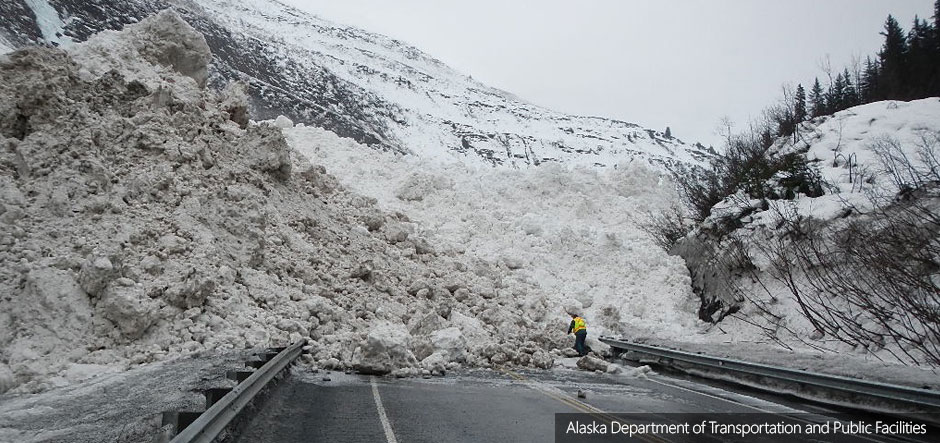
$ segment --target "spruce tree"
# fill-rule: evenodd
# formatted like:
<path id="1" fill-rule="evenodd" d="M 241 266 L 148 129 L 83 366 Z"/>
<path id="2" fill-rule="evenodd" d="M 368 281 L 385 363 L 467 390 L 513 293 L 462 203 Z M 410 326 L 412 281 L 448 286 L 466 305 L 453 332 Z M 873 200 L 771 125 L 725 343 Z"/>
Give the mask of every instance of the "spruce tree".
<path id="1" fill-rule="evenodd" d="M 935 12 L 933 18 L 932 35 L 933 39 L 931 64 L 934 68 L 930 73 L 930 80 L 927 86 L 927 95 L 932 96 L 940 96 L 940 0 L 936 0 L 935 5 Z"/>
<path id="2" fill-rule="evenodd" d="M 843 109 L 858 105 L 859 104 L 857 91 L 851 79 L 851 75 L 846 67 L 843 72 L 844 86 L 842 100 Z"/>
<path id="3" fill-rule="evenodd" d="M 908 36 L 908 45 L 909 75 L 907 93 L 907 98 L 922 98 L 928 95 L 932 76 L 935 69 L 933 65 L 934 53 L 934 29 L 924 20 L 915 17 L 913 26 Z"/>
<path id="4" fill-rule="evenodd" d="M 811 115 L 813 118 L 828 114 L 826 107 L 824 94 L 818 78 L 816 78 L 810 93 L 810 99 L 812 107 Z"/>
<path id="5" fill-rule="evenodd" d="M 830 87 L 829 92 L 826 98 L 827 102 L 827 109 L 829 113 L 834 113 L 845 109 L 844 97 L 845 91 L 845 82 L 842 73 L 839 73 Z"/>
<path id="6" fill-rule="evenodd" d="M 672 139 L 672 135 L 670 127 L 667 126 L 665 130 L 664 136 L 668 139 Z"/>
<path id="7" fill-rule="evenodd" d="M 797 125 L 802 122 L 806 120 L 807 115 L 806 100 L 806 96 L 805 91 L 802 85 L 798 84 L 795 94 L 794 101 L 794 120 Z"/>
<path id="8" fill-rule="evenodd" d="M 880 100 L 881 98 L 881 92 L 879 89 L 879 81 L 880 72 L 878 63 L 869 56 L 866 60 L 865 66 L 862 78 L 862 82 L 859 86 L 860 96 L 862 103 L 868 103 Z"/>
<path id="9" fill-rule="evenodd" d="M 888 15 L 882 35 L 886 38 L 879 54 L 882 75 L 879 82 L 886 99 L 904 99 L 905 85 L 908 75 L 908 46 L 903 30 L 893 16 Z"/>

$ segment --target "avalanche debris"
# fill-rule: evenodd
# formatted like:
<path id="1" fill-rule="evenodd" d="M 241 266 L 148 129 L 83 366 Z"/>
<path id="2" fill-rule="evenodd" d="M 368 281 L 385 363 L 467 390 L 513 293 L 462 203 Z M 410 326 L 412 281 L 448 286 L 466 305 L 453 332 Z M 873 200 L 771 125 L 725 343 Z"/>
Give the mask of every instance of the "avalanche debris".
<path id="1" fill-rule="evenodd" d="M 32 47 L 0 56 L 0 258 L 0 389 L 31 393 L 53 386 L 53 379 L 83 365 L 126 367 L 209 349 L 234 349 L 285 344 L 302 338 L 310 342 L 311 362 L 321 367 L 377 373 L 416 374 L 419 367 L 440 372 L 460 364 L 479 366 L 509 364 L 551 367 L 551 358 L 542 349 L 564 346 L 565 338 L 558 324 L 544 330 L 534 320 L 547 317 L 545 304 L 519 304 L 537 286 L 508 276 L 508 267 L 469 257 L 456 248 L 436 243 L 404 215 L 383 212 L 372 199 L 346 191 L 333 177 L 288 146 L 278 127 L 248 122 L 245 84 L 234 83 L 218 94 L 204 89 L 209 52 L 204 39 L 172 12 L 164 12 L 118 32 L 106 32 L 68 50 Z"/>

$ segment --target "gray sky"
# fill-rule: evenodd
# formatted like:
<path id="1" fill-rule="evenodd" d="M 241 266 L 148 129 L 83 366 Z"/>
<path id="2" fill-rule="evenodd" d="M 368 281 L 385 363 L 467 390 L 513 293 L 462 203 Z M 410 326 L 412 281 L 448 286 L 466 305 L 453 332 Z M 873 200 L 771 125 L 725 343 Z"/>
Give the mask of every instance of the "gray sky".
<path id="1" fill-rule="evenodd" d="M 810 84 L 815 76 L 826 76 L 819 66 L 829 57 L 832 67 L 839 70 L 857 57 L 876 53 L 883 39 L 879 34 L 888 13 L 894 14 L 907 32 L 915 14 L 927 19 L 933 14 L 933 0 L 594 0 L 578 2 L 567 0 L 486 0 L 466 1 L 416 0 L 281 0 L 326 19 L 398 38 L 487 84 L 504 89 L 537 104 L 568 113 L 617 118 L 660 130 L 670 126 L 674 135 L 686 141 L 721 145 L 714 131 L 721 117 L 727 115 L 740 127 L 780 95 L 783 82 Z"/>

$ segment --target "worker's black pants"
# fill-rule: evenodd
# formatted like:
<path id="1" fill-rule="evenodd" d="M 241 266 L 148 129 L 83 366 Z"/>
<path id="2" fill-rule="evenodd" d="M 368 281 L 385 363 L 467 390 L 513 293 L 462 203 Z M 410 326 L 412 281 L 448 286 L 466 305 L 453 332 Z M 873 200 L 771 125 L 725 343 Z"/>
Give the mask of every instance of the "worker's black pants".
<path id="1" fill-rule="evenodd" d="M 574 349 L 582 356 L 587 354 L 586 347 L 585 349 L 586 330 L 581 330 L 575 333 L 576 340 L 575 342 Z"/>

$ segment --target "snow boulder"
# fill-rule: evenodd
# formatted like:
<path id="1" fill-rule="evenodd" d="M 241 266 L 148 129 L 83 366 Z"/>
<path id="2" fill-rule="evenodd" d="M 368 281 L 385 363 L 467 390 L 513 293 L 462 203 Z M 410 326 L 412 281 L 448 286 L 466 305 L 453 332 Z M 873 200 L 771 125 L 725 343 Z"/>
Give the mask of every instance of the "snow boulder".
<path id="1" fill-rule="evenodd" d="M 69 49 L 85 73 L 98 77 L 113 70 L 127 77 L 139 78 L 151 90 L 160 89 L 161 85 L 169 87 L 175 97 L 186 95 L 191 99 L 198 95 L 184 92 L 189 86 L 175 84 L 178 80 L 191 79 L 196 88 L 204 88 L 208 78 L 208 67 L 212 58 L 211 51 L 204 37 L 187 23 L 174 11 L 167 9 L 136 24 L 128 25 L 121 32 L 109 31 L 100 33 L 81 44 Z M 179 79 L 170 79 L 170 83 L 166 83 L 167 77 L 178 74 Z M 154 65 L 166 67 L 162 70 L 153 70 Z"/>
<path id="2" fill-rule="evenodd" d="M 236 123 L 243 129 L 247 128 L 249 121 L 249 116 L 248 111 L 249 103 L 248 86 L 246 82 L 242 81 L 236 81 L 228 84 L 220 93 L 220 108 L 229 115 L 229 120 Z"/>
<path id="3" fill-rule="evenodd" d="M 169 9 L 161 12 L 137 25 L 135 42 L 141 54 L 149 61 L 171 67 L 178 72 L 195 80 L 200 88 L 205 87 L 208 76 L 208 66 L 211 59 L 211 51 L 204 37 L 187 23 L 176 13 Z"/>
<path id="4" fill-rule="evenodd" d="M 581 292 L 573 297 L 581 304 L 582 308 L 588 308 L 592 306 L 594 302 L 594 297 L 591 293 L 587 292 Z"/>
<path id="5" fill-rule="evenodd" d="M 108 257 L 100 255 L 92 255 L 87 258 L 81 266 L 78 277 L 78 281 L 82 289 L 91 296 L 97 296 L 117 274 L 112 263 Z"/>
<path id="6" fill-rule="evenodd" d="M 431 334 L 431 342 L 434 349 L 434 353 L 438 353 L 446 357 L 447 361 L 464 361 L 466 357 L 466 342 L 460 329 L 456 327 L 451 327 L 439 330 Z"/>
<path id="7" fill-rule="evenodd" d="M 113 285 L 106 290 L 95 309 L 105 318 L 114 323 L 124 337 L 131 339 L 139 338 L 157 319 L 159 305 L 144 294 L 143 287 L 135 285 L 127 286 Z"/>
<path id="8" fill-rule="evenodd" d="M 243 155 L 248 159 L 252 168 L 268 173 L 280 180 L 288 180 L 292 171 L 292 163 L 290 153 L 290 149 L 279 128 L 266 124 L 248 126 L 247 138 L 242 142 Z"/>
<path id="9" fill-rule="evenodd" d="M 366 338 L 353 353 L 352 362 L 353 367 L 358 373 L 381 375 L 387 374 L 399 368 L 412 367 L 417 364 L 417 360 L 408 347 L 410 336 L 403 325 L 395 325 L 388 323 L 379 323 L 371 328 Z"/>
<path id="10" fill-rule="evenodd" d="M 397 190 L 395 196 L 399 199 L 405 201 L 421 201 L 426 197 L 435 193 L 438 191 L 452 189 L 454 186 L 454 181 L 446 177 L 434 175 L 413 173 L 406 180 Z"/>
<path id="11" fill-rule="evenodd" d="M 0 363 L 0 394 L 2 394 L 9 390 L 15 386 L 15 378 L 13 373 L 11 369 L 6 364 Z"/>
<path id="12" fill-rule="evenodd" d="M 538 350 L 532 354 L 531 361 L 532 365 L 538 368 L 543 369 L 550 369 L 554 364 L 554 358 L 548 353 L 542 350 Z"/>
<path id="13" fill-rule="evenodd" d="M 274 126 L 283 129 L 288 129 L 294 127 L 294 122 L 289 118 L 283 115 L 279 115 L 274 121 Z"/>
<path id="14" fill-rule="evenodd" d="M 598 371 L 607 372 L 609 364 L 603 360 L 595 357 L 589 356 L 584 356 L 578 360 L 577 364 L 578 368 L 589 371 Z"/>

